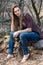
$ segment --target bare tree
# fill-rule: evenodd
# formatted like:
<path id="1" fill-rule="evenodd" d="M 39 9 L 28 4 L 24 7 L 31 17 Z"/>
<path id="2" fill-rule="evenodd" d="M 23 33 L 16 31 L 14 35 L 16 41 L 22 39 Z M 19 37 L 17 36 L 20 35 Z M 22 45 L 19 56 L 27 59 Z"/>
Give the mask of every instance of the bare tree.
<path id="1" fill-rule="evenodd" d="M 14 3 L 18 2 L 19 5 L 22 11 L 23 12 L 25 5 L 27 6 L 29 11 L 33 17 L 33 18 L 36 17 L 39 27 L 41 25 L 41 21 L 40 21 L 43 16 L 40 16 L 41 11 L 42 7 L 42 5 L 43 1 L 41 0 L 39 0 L 35 1 L 37 0 L 15 0 L 17 1 L 14 0 Z M 7 4 L 11 1 L 9 0 L 0 0 L 0 15 L 2 11 L 4 14 L 4 12 L 7 8 Z M 11 9 L 8 9 L 7 11 L 9 18 L 11 18 L 9 10 Z M 39 1 L 40 2 L 36 2 L 38 1 Z M 27 1 L 28 1 L 28 2 L 27 3 Z M 11 7 L 10 6 L 10 8 L 11 8 Z M 5 19 L 5 21 L 6 21 L 6 20 Z"/>
<path id="2" fill-rule="evenodd" d="M 1 3 L 0 6 L 1 4 L 0 9 L 0 16 L 2 12 L 2 19 L 4 22 L 3 17 L 4 19 L 4 15 L 6 8 L 5 10 L 6 6 L 10 0 L 3 0 L 5 1 L 1 0 L 0 3 Z M 7 12 L 9 17 L 11 17 L 9 13 L 10 12 Z"/>
<path id="3" fill-rule="evenodd" d="M 28 3 L 26 3 L 27 6 L 29 10 L 33 17 L 35 17 L 36 15 L 37 22 L 39 26 L 41 25 L 41 21 L 40 21 L 43 16 L 40 17 L 41 9 L 42 9 L 41 7 L 42 7 L 42 3 L 43 3 L 43 1 L 42 0 L 37 0 L 37 1 L 36 0 L 28 0 Z M 26 2 L 26 0 L 25 1 Z M 31 1 L 29 2 L 29 1 Z M 31 3 L 30 3 L 31 2 Z M 34 13 L 34 14 L 33 14 Z"/>
<path id="4" fill-rule="evenodd" d="M 40 21 L 40 17 L 39 17 L 41 9 L 42 4 L 42 0 L 40 0 L 40 3 L 39 12 L 38 12 L 34 2 L 34 0 L 31 0 L 31 1 L 34 11 L 35 12 L 38 23 L 39 27 L 41 23 Z"/>

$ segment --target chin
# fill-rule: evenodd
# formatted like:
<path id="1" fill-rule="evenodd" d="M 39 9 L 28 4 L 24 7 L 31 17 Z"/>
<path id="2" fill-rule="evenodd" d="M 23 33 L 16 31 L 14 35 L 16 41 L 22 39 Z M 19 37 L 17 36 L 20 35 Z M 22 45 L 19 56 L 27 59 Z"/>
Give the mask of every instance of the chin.
<path id="1" fill-rule="evenodd" d="M 20 15 L 16 15 L 19 17 L 20 17 Z"/>

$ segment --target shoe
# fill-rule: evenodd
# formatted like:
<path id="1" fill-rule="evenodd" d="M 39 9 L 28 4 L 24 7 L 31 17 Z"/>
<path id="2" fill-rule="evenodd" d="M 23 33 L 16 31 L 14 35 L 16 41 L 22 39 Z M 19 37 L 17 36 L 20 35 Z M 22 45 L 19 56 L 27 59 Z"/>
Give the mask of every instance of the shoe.
<path id="1" fill-rule="evenodd" d="M 7 56 L 8 57 L 3 60 L 6 61 L 14 57 L 13 56 L 13 55 L 8 54 Z"/>
<path id="2" fill-rule="evenodd" d="M 25 55 L 24 54 L 22 61 L 21 59 L 21 63 L 25 62 L 29 57 L 31 55 L 29 54 Z"/>

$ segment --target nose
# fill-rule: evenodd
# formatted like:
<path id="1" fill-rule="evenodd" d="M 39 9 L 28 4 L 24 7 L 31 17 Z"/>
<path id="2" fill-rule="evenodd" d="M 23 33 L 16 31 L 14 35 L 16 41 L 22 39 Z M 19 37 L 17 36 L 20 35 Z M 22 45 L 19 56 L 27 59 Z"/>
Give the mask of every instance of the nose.
<path id="1" fill-rule="evenodd" d="M 18 14 L 19 14 L 18 10 L 17 13 Z"/>

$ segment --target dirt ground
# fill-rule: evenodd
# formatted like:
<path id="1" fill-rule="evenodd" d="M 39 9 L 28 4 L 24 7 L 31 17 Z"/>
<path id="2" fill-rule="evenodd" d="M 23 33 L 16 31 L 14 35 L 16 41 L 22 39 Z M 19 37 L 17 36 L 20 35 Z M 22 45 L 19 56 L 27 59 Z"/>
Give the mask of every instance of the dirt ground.
<path id="1" fill-rule="evenodd" d="M 30 58 L 30 60 L 29 58 L 26 62 L 22 63 L 20 62 L 21 58 L 15 55 L 15 57 L 10 59 L 11 60 L 5 61 L 3 60 L 6 58 L 7 54 L 5 52 L 1 52 L 0 55 L 0 65 L 43 65 L 43 50 L 33 50 L 33 54 Z"/>

